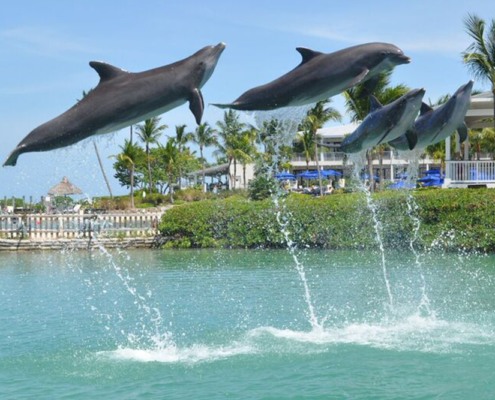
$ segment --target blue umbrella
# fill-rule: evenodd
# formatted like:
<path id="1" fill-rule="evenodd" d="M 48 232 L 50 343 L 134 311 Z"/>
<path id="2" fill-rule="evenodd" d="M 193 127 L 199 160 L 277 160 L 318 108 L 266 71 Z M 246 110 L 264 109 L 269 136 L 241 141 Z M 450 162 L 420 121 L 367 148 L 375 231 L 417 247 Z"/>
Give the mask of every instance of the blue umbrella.
<path id="1" fill-rule="evenodd" d="M 365 175 L 361 175 L 361 179 L 369 179 L 370 177 L 370 175 L 368 174 L 363 174 Z M 379 181 L 381 179 L 376 175 L 373 176 L 373 177 L 375 181 Z"/>
<path id="2" fill-rule="evenodd" d="M 441 179 L 439 175 L 432 175 L 428 176 L 421 178 L 416 181 L 420 182 L 428 182 L 433 180 L 437 180 Z"/>
<path id="3" fill-rule="evenodd" d="M 429 175 L 440 175 L 441 171 L 438 169 L 430 169 L 432 170 L 425 171 L 424 174 Z"/>
<path id="4" fill-rule="evenodd" d="M 425 183 L 421 186 L 426 187 L 441 187 L 443 184 L 444 183 L 444 179 L 438 178 L 440 179 L 433 179 L 428 182 Z"/>
<path id="5" fill-rule="evenodd" d="M 296 180 L 296 176 L 293 174 L 286 172 L 282 172 L 280 173 L 275 175 L 275 178 L 281 180 Z"/>
<path id="6" fill-rule="evenodd" d="M 318 172 L 316 171 L 305 171 L 301 173 L 296 176 L 305 179 L 318 179 Z"/>
<path id="7" fill-rule="evenodd" d="M 329 169 L 331 170 L 321 170 L 321 172 L 322 176 L 326 177 L 331 176 L 335 176 L 339 177 L 343 176 L 343 174 L 337 171 L 333 170 Z"/>
<path id="8" fill-rule="evenodd" d="M 388 189 L 405 189 L 416 188 L 416 185 L 411 183 L 408 183 L 404 181 L 400 181 L 392 185 L 388 186 Z"/>

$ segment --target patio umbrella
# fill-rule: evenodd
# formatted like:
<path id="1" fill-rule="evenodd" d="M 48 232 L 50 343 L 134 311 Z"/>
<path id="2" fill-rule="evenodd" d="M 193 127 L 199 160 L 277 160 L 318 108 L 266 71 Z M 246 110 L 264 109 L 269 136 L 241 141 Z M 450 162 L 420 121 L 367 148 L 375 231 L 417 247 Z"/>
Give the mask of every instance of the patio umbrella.
<path id="1" fill-rule="evenodd" d="M 275 178 L 281 180 L 296 180 L 296 176 L 293 174 L 286 172 L 282 172 L 280 173 L 275 175 Z"/>
<path id="2" fill-rule="evenodd" d="M 333 170 L 329 169 L 331 170 L 321 170 L 321 172 L 322 176 L 326 177 L 333 176 L 339 177 L 343 176 L 343 174 L 337 171 Z"/>
<path id="3" fill-rule="evenodd" d="M 67 177 L 63 177 L 62 181 L 58 184 L 51 188 L 48 192 L 49 195 L 56 196 L 63 196 L 78 195 L 83 193 L 81 189 L 74 185 L 69 181 Z"/>
<path id="4" fill-rule="evenodd" d="M 425 171 L 424 174 L 427 175 L 440 175 L 440 172 L 442 172 L 438 169 L 430 169 L 432 170 Z"/>
<path id="5" fill-rule="evenodd" d="M 318 179 L 318 172 L 316 171 L 305 171 L 297 175 L 297 177 L 305 179 Z"/>
<path id="6" fill-rule="evenodd" d="M 388 189 L 407 189 L 416 188 L 416 185 L 411 183 L 408 183 L 404 181 L 400 181 L 392 185 L 388 186 Z"/>

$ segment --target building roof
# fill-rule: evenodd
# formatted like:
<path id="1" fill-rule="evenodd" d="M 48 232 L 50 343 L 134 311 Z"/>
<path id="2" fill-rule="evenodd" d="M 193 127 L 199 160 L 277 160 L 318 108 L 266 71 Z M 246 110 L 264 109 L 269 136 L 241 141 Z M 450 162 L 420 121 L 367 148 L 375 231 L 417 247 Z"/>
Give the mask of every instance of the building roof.
<path id="1" fill-rule="evenodd" d="M 58 196 L 64 196 L 68 195 L 83 194 L 82 190 L 77 187 L 71 183 L 70 182 L 67 177 L 63 177 L 62 181 L 58 184 L 51 188 L 48 193 L 49 195 Z"/>
<path id="2" fill-rule="evenodd" d="M 494 117 L 493 104 L 493 94 L 490 92 L 484 92 L 477 95 L 472 96 L 470 108 L 467 113 L 466 118 L 466 124 L 469 126 L 467 127 L 475 129 L 477 128 L 492 127 L 494 123 L 486 120 Z"/>
<path id="3" fill-rule="evenodd" d="M 352 122 L 352 123 L 348 124 L 329 127 L 322 128 L 317 131 L 318 135 L 323 139 L 341 139 L 346 135 L 351 133 L 355 131 L 360 124 Z"/>
<path id="4" fill-rule="evenodd" d="M 229 168 L 229 164 L 227 163 L 225 164 L 218 165 L 203 169 L 206 176 L 215 176 L 224 174 L 228 173 Z M 198 170 L 190 173 L 187 175 L 192 177 L 196 176 L 200 176 L 203 174 L 203 170 Z"/>

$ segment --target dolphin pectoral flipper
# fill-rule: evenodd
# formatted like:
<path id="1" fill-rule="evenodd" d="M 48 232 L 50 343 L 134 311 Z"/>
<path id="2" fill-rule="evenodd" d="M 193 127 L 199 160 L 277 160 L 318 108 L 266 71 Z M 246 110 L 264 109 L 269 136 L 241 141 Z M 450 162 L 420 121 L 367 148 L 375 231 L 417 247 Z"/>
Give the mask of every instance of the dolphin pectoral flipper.
<path id="1" fill-rule="evenodd" d="M 468 137 L 468 129 L 466 124 L 464 123 L 459 127 L 457 128 L 457 132 L 458 132 L 461 143 L 465 141 Z"/>
<path id="2" fill-rule="evenodd" d="M 371 78 L 364 83 L 364 90 L 362 94 L 363 97 L 366 97 L 374 93 L 378 87 L 381 77 L 380 75 L 376 75 Z"/>
<path id="3" fill-rule="evenodd" d="M 418 138 L 417 132 L 415 128 L 408 130 L 405 135 L 406 136 L 409 148 L 409 150 L 413 150 L 417 144 Z"/>
<path id="4" fill-rule="evenodd" d="M 366 68 L 364 68 L 361 73 L 352 79 L 346 86 L 344 90 L 347 90 L 359 83 L 367 76 L 370 71 Z"/>
<path id="5" fill-rule="evenodd" d="M 200 90 L 196 88 L 196 89 L 193 90 L 189 99 L 189 107 L 194 116 L 195 116 L 196 122 L 199 126 L 201 123 L 201 121 L 204 110 L 204 102 L 202 94 Z"/>

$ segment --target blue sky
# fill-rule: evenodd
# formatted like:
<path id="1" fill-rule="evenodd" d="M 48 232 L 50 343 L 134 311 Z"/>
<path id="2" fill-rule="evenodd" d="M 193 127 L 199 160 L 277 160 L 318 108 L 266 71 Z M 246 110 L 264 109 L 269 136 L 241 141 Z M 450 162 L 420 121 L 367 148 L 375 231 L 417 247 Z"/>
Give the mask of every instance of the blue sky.
<path id="1" fill-rule="evenodd" d="M 373 41 L 383 41 L 396 44 L 414 59 L 410 65 L 397 67 L 392 82 L 427 88 L 426 98 L 435 99 L 444 93 L 451 93 L 470 78 L 458 55 L 471 43 L 464 31 L 462 20 L 471 11 L 486 19 L 495 18 L 495 5 L 492 0 L 461 1 L 417 0 L 413 2 L 397 1 L 270 0 L 230 1 L 225 0 L 193 1 L 95 1 L 18 0 L 3 3 L 0 18 L 0 114 L 2 120 L 0 158 L 2 162 L 13 148 L 35 127 L 57 116 L 73 105 L 83 90 L 93 87 L 98 83 L 98 75 L 87 65 L 90 60 L 102 60 L 131 71 L 140 71 L 167 64 L 190 55 L 203 46 L 224 41 L 227 47 L 214 74 L 203 90 L 206 103 L 232 101 L 247 89 L 267 82 L 283 74 L 299 63 L 300 55 L 293 49 L 302 46 L 325 52 L 331 52 L 351 45 Z M 91 196 L 107 194 L 90 141 L 69 148 L 52 152 L 23 154 L 15 168 L 0 168 L 0 196 L 41 196 L 65 175 Z M 118 146 L 128 134 L 126 130 L 109 137 L 98 138 L 98 142 L 108 173 L 112 175 L 110 155 L 118 153 Z M 195 126 L 189 108 L 185 105 L 164 115 L 162 121 L 170 126 L 168 134 L 172 135 L 174 125 L 185 123 L 192 130 Z M 208 106 L 203 119 L 213 124 L 223 115 L 220 110 Z M 117 194 L 125 192 L 112 177 L 112 187 Z M 336 96 L 333 104 L 343 112 L 341 96 Z"/>

